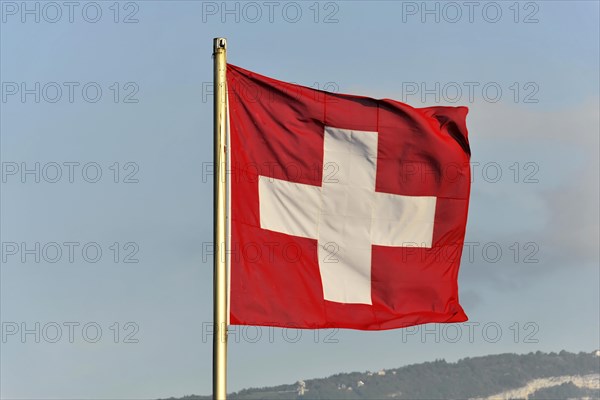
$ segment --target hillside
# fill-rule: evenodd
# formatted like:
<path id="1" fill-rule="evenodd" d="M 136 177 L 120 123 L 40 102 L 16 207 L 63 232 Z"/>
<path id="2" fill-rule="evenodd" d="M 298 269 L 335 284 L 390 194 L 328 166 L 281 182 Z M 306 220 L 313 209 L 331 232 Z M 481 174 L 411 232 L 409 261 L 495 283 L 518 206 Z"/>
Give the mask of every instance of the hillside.
<path id="1" fill-rule="evenodd" d="M 597 352 L 576 354 L 563 351 L 559 353 L 504 354 L 462 359 L 454 364 L 441 360 L 374 372 L 359 372 L 339 374 L 324 379 L 314 379 L 272 387 L 246 389 L 229 395 L 230 400 L 272 399 L 441 399 L 600 399 L 600 358 Z M 211 398 L 207 396 L 186 396 L 181 400 L 202 400 Z"/>

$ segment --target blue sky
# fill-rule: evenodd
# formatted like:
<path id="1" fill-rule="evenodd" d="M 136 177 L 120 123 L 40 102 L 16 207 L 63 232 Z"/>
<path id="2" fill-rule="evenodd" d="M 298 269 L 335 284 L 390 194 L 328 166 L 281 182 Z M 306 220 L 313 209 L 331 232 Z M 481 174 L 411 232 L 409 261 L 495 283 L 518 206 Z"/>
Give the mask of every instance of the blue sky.
<path id="1" fill-rule="evenodd" d="M 428 1 L 428 10 L 439 10 L 439 22 L 417 2 L 275 2 L 271 19 L 265 2 L 233 3 L 189 1 L 75 2 L 71 23 L 68 6 L 28 1 L 29 15 L 19 2 L 1 1 L 0 76 L 2 87 L 0 122 L 2 167 L 0 305 L 3 338 L 0 343 L 0 397 L 16 399 L 71 398 L 138 399 L 211 393 L 211 344 L 205 330 L 212 317 L 212 258 L 202 250 L 212 237 L 212 183 L 201 174 L 212 160 L 212 99 L 206 89 L 212 79 L 212 37 L 228 38 L 228 61 L 274 78 L 341 92 L 403 100 L 413 105 L 469 105 L 468 125 L 475 167 L 466 241 L 474 253 L 465 251 L 459 278 L 461 301 L 473 324 L 448 327 L 432 325 L 406 331 L 364 332 L 347 330 L 314 332 L 273 329 L 238 328 L 229 349 L 229 390 L 283 383 L 346 371 L 374 370 L 441 358 L 451 360 L 490 353 L 542 351 L 591 351 L 600 347 L 598 246 L 599 46 L 599 3 L 559 1 L 476 3 L 470 22 L 469 9 L 460 2 L 457 7 Z M 34 172 L 22 176 L 22 169 L 34 170 L 39 162 L 39 184 Z M 422 99 L 422 88 L 434 91 Z M 39 322 L 39 344 L 34 335 Z"/>

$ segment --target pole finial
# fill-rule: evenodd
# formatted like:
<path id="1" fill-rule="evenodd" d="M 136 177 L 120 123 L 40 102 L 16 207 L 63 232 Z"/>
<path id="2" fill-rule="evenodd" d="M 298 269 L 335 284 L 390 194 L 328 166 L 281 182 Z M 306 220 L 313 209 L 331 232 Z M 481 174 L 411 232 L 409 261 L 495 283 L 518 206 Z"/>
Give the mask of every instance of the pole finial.
<path id="1" fill-rule="evenodd" d="M 227 42 L 226 38 L 214 38 L 213 41 L 213 52 L 215 53 L 219 50 L 225 50 L 227 46 Z"/>

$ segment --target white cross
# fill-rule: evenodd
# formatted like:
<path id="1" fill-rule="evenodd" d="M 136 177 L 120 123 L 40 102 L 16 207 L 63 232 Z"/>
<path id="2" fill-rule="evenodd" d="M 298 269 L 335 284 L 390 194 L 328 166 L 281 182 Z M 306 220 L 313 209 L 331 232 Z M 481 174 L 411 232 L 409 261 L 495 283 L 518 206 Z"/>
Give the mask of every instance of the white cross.
<path id="1" fill-rule="evenodd" d="M 371 245 L 399 247 L 431 247 L 437 197 L 427 196 L 406 196 L 379 192 L 375 192 L 378 132 L 359 131 L 325 127 L 323 171 L 322 186 L 314 186 L 259 176 L 260 228 L 291 235 L 318 240 L 318 261 L 325 299 L 333 302 L 371 304 Z"/>

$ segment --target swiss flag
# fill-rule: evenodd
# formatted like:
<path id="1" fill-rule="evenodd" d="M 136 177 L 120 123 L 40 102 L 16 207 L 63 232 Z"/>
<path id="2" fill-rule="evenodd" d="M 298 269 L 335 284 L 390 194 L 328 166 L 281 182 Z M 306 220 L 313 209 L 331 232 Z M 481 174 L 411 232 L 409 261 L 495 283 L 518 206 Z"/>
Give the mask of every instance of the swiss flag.
<path id="1" fill-rule="evenodd" d="M 470 189 L 470 153 L 466 125 L 467 107 L 439 107 L 417 108 L 389 99 L 378 100 L 358 96 L 329 93 L 275 80 L 229 64 L 227 74 L 230 137 L 228 146 L 229 164 L 229 300 L 231 324 L 310 328 L 348 328 L 370 330 L 392 329 L 433 322 L 460 322 L 468 320 L 458 300 L 457 278 L 465 233 Z"/>

